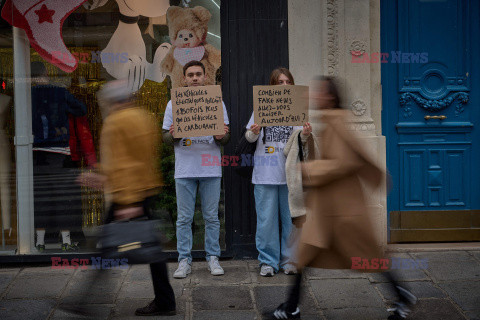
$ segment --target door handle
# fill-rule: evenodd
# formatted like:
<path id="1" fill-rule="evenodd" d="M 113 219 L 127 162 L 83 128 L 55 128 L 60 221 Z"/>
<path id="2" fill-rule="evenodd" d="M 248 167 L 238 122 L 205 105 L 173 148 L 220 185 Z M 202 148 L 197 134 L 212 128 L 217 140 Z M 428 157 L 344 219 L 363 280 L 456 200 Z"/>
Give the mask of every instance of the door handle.
<path id="1" fill-rule="evenodd" d="M 444 115 L 436 116 L 432 116 L 428 115 L 424 117 L 426 119 L 424 120 L 436 119 L 443 120 L 447 118 L 448 117 Z"/>

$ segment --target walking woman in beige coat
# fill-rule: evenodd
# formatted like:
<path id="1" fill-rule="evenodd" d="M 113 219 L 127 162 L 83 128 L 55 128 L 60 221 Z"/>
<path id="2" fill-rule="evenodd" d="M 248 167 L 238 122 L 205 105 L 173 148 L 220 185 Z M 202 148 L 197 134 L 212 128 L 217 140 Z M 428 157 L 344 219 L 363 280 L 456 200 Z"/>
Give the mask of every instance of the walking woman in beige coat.
<path id="1" fill-rule="evenodd" d="M 299 273 L 291 290 L 287 302 L 281 304 L 273 314 L 273 319 L 300 319 L 300 311 L 298 307 L 303 267 L 312 267 L 334 269 L 362 269 L 367 272 L 386 271 L 380 263 L 385 261 L 382 249 L 376 237 L 367 206 L 363 187 L 377 189 L 385 179 L 385 173 L 368 154 L 358 139 L 345 126 L 347 111 L 340 108 L 340 100 L 334 80 L 329 77 L 319 77 L 314 80 L 311 94 L 317 109 L 322 110 L 310 117 L 314 135 L 320 143 L 319 156 L 310 154 L 306 162 L 302 164 L 302 179 L 304 188 L 308 191 L 306 199 L 307 212 L 306 221 L 303 225 L 297 254 L 298 260 L 297 269 Z M 385 275 L 394 286 L 399 300 L 393 309 L 394 313 L 389 319 L 403 319 L 409 314 L 409 306 L 416 302 L 415 296 L 397 284 L 389 272 Z"/>

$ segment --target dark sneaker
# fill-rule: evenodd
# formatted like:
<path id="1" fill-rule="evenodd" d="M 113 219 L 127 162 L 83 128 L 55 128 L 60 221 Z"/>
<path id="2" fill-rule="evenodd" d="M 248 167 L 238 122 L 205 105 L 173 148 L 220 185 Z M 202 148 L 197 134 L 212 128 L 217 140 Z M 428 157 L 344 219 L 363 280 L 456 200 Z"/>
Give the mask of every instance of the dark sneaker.
<path id="1" fill-rule="evenodd" d="M 287 320 L 292 319 L 300 319 L 300 310 L 297 306 L 294 311 L 288 310 L 287 305 L 287 303 L 282 303 L 275 311 L 271 312 L 264 317 L 264 319 L 268 320 L 279 319 L 283 319 Z"/>
<path id="2" fill-rule="evenodd" d="M 65 252 L 79 251 L 78 243 L 69 244 L 65 243 L 63 243 L 61 247 L 61 250 Z"/>
<path id="3" fill-rule="evenodd" d="M 393 312 L 393 315 L 389 316 L 388 320 L 399 320 L 407 318 L 411 311 L 411 308 L 416 304 L 417 300 L 416 296 L 409 291 L 402 287 L 398 286 L 397 288 L 400 293 L 399 301 L 396 302 L 393 308 L 388 309 L 389 312 Z"/>
<path id="4" fill-rule="evenodd" d="M 37 245 L 36 248 L 39 253 L 43 253 L 45 250 L 45 245 Z"/>
<path id="5" fill-rule="evenodd" d="M 146 307 L 140 308 L 139 308 L 135 311 L 135 315 L 140 316 L 171 316 L 176 315 L 176 311 L 175 309 L 171 310 L 161 309 L 163 308 L 158 307 L 154 300 L 153 301 L 149 303 Z"/>

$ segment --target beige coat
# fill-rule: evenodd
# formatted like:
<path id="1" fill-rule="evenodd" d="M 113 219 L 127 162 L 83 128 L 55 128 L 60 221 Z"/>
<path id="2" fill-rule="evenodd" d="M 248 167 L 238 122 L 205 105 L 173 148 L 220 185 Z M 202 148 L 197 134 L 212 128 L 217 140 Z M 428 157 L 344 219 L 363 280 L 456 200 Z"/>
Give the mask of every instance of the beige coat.
<path id="1" fill-rule="evenodd" d="M 319 132 L 314 132 L 321 143 L 321 159 L 312 159 L 302 165 L 303 185 L 309 190 L 306 201 L 309 210 L 303 227 L 299 250 L 299 267 L 307 266 L 325 268 L 352 268 L 352 257 L 373 258 L 383 258 L 383 253 L 379 244 L 376 239 L 361 184 L 361 180 L 371 187 L 378 188 L 385 178 L 384 171 L 377 166 L 352 133 L 345 128 L 346 110 L 328 110 L 323 112 L 320 121 L 324 122 L 324 128 Z"/>

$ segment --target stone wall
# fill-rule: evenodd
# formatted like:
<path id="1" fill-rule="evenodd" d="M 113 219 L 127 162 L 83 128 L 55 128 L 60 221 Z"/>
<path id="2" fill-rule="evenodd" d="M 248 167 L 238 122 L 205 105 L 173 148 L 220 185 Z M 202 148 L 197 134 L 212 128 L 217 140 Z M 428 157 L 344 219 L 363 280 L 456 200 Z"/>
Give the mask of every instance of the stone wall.
<path id="1" fill-rule="evenodd" d="M 357 131 L 363 138 L 365 142 L 382 166 L 386 165 L 386 156 L 385 137 L 381 135 L 381 112 L 382 108 L 381 85 L 381 63 L 352 63 L 352 57 L 361 57 L 364 53 L 380 52 L 380 0 L 359 1 L 355 0 L 289 0 L 289 64 L 297 84 L 308 84 L 313 77 L 320 74 L 338 77 L 343 100 L 343 106 L 352 110 L 351 129 Z M 386 189 L 384 185 L 376 194 L 368 193 L 378 237 L 381 241 L 382 246 L 386 247 L 387 239 Z"/>

